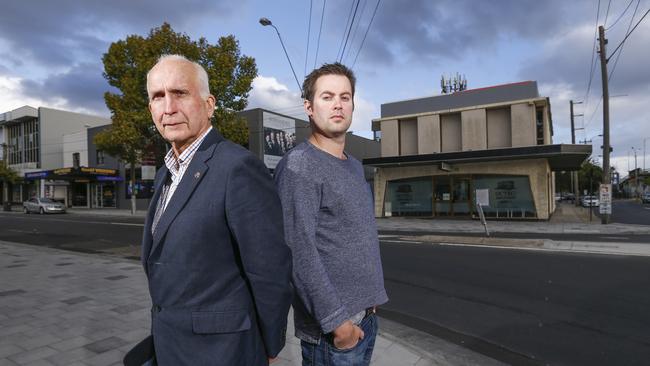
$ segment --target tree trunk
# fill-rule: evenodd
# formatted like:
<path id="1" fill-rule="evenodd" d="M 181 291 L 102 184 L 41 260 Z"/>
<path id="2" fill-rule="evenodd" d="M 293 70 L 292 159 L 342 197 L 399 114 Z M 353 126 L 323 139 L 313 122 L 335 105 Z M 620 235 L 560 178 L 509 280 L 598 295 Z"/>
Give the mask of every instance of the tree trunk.
<path id="1" fill-rule="evenodd" d="M 131 214 L 135 216 L 136 208 L 136 200 L 135 173 L 136 171 L 135 166 L 135 162 L 131 162 L 130 165 L 131 172 L 130 174 L 131 196 Z"/>

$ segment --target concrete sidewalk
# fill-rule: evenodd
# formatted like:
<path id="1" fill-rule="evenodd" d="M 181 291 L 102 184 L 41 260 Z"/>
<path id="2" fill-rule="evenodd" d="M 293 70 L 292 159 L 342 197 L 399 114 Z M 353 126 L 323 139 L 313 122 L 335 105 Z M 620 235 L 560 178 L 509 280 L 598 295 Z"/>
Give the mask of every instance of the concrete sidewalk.
<path id="1" fill-rule="evenodd" d="M 639 225 L 612 223 L 605 225 L 601 224 L 600 218 L 595 216 L 590 220 L 589 208 L 580 207 L 567 203 L 560 203 L 556 211 L 548 221 L 527 220 L 523 221 L 518 220 L 506 221 L 488 220 L 487 225 L 490 233 L 523 233 L 610 234 L 650 234 L 650 225 Z M 485 233 L 484 228 L 480 221 L 473 219 L 421 218 L 390 217 L 392 218 L 377 218 L 379 232 L 388 231 L 428 232 Z"/>
<path id="2" fill-rule="evenodd" d="M 68 366 L 91 365 L 120 365 L 125 352 L 148 334 L 150 325 L 150 302 L 145 277 L 139 262 L 114 256 L 83 254 L 37 246 L 4 242 L 0 242 L 0 365 L 64 365 Z M 377 366 L 414 365 L 500 365 L 501 363 L 448 342 L 384 319 L 380 319 L 380 329 L 372 364 Z M 287 344 L 280 355 L 278 366 L 300 365 L 301 361 L 299 341 L 294 337 L 288 335 Z M 288 329 L 294 329 L 291 320 Z"/>

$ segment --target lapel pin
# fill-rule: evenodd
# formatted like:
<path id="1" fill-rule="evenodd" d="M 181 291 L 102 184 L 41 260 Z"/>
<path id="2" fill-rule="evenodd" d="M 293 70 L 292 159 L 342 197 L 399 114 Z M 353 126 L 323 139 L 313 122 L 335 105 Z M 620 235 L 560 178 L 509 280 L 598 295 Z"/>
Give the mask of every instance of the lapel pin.
<path id="1" fill-rule="evenodd" d="M 200 172 L 196 172 L 194 175 L 194 178 L 197 179 L 200 177 Z"/>

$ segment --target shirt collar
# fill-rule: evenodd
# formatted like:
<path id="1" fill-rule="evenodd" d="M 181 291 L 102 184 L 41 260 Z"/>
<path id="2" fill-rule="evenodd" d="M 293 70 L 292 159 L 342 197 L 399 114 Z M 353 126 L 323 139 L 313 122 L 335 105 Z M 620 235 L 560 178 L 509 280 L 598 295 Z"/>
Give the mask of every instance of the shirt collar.
<path id="1" fill-rule="evenodd" d="M 178 158 L 174 155 L 173 149 L 169 150 L 164 158 L 165 164 L 170 172 L 175 175 L 179 172 L 180 166 L 188 164 L 191 160 L 194 154 L 203 141 L 207 135 L 213 128 L 211 125 L 200 137 L 193 142 L 180 154 Z"/>

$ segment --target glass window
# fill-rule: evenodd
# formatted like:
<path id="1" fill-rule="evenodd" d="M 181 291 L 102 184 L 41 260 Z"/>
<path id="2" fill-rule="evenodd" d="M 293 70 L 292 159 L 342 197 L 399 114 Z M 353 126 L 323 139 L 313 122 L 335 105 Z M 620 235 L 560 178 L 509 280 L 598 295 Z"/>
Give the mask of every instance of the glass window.
<path id="1" fill-rule="evenodd" d="M 385 211 L 387 216 L 432 216 L 432 181 L 431 177 L 420 177 L 418 178 L 397 180 L 388 182 L 387 187 L 387 194 L 385 200 Z"/>
<path id="2" fill-rule="evenodd" d="M 495 176 L 474 176 L 474 189 L 488 189 L 489 193 L 489 206 L 482 206 L 486 217 L 510 218 L 517 217 L 537 217 L 536 210 L 530 187 L 529 176 Z"/>
<path id="3" fill-rule="evenodd" d="M 543 145 L 544 143 L 544 109 L 540 107 L 536 109 L 536 131 L 537 145 Z"/>

